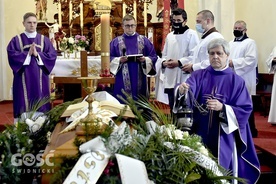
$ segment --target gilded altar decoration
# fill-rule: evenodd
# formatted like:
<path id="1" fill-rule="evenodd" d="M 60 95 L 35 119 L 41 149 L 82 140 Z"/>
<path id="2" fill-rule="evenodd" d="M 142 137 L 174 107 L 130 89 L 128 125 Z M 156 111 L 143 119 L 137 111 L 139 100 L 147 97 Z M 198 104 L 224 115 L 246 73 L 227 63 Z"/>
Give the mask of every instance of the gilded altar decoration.
<path id="1" fill-rule="evenodd" d="M 102 14 L 110 14 L 112 5 L 112 1 L 110 0 L 92 0 L 90 3 L 90 4 L 95 11 L 96 16 L 100 16 Z"/>
<path id="2" fill-rule="evenodd" d="M 88 70 L 88 76 L 99 76 L 100 74 L 100 68 L 96 65 L 92 65 L 92 67 L 89 67 Z M 81 74 L 81 68 L 79 67 L 77 68 L 73 70 L 72 70 L 71 74 L 75 76 L 80 76 Z"/>
<path id="3" fill-rule="evenodd" d="M 35 0 L 36 2 L 36 15 L 38 20 L 43 20 L 44 22 L 47 18 L 46 19 L 47 5 L 47 0 Z"/>

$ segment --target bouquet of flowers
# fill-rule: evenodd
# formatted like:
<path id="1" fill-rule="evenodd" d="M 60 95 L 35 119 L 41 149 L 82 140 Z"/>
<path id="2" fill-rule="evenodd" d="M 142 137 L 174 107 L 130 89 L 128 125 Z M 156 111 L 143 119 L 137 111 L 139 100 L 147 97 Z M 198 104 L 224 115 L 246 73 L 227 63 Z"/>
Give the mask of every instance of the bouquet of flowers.
<path id="1" fill-rule="evenodd" d="M 60 50 L 65 51 L 69 51 L 67 52 L 73 53 L 74 49 L 75 45 L 74 47 L 75 42 L 73 37 L 68 37 L 70 38 L 63 37 L 63 38 L 60 42 L 60 46 L 59 44 Z"/>
<path id="2" fill-rule="evenodd" d="M 76 35 L 74 41 L 77 48 L 77 50 L 81 50 L 87 48 L 85 47 L 89 46 L 89 39 L 88 41 L 87 37 L 79 35 Z"/>

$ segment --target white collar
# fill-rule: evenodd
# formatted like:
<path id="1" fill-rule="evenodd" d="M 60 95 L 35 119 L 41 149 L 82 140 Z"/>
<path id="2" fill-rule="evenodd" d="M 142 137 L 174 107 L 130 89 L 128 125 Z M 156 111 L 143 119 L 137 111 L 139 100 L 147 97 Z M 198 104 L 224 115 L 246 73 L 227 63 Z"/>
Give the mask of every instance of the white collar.
<path id="1" fill-rule="evenodd" d="M 131 35 L 129 35 L 125 33 L 125 35 L 130 36 L 132 36 L 136 34 L 136 32 L 135 32 Z"/>
<path id="2" fill-rule="evenodd" d="M 216 69 L 212 68 L 216 71 L 223 71 L 227 69 L 228 67 L 228 66 L 227 64 L 224 68 L 220 69 Z"/>
<path id="3" fill-rule="evenodd" d="M 35 38 L 37 34 L 37 32 L 36 31 L 31 33 L 24 31 L 25 35 L 29 38 Z"/>

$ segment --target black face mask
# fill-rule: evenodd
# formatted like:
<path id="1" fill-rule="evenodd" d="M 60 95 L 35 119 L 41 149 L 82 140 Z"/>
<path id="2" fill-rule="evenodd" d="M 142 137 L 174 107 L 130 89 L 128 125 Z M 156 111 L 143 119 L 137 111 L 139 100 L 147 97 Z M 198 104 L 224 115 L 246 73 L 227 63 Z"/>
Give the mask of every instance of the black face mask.
<path id="1" fill-rule="evenodd" d="M 174 29 L 178 29 L 182 28 L 182 23 L 184 22 L 176 23 L 174 21 L 173 26 Z"/>
<path id="2" fill-rule="evenodd" d="M 234 30 L 233 33 L 235 37 L 239 37 L 243 36 L 243 31 L 239 30 Z"/>

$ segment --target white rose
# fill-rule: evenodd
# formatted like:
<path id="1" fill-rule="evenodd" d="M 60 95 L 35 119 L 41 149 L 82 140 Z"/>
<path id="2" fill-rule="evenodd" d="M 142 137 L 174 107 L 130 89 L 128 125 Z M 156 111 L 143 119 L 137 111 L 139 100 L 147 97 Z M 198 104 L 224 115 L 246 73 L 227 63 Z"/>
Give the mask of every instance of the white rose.
<path id="1" fill-rule="evenodd" d="M 180 130 L 178 129 L 174 131 L 175 139 L 183 139 L 183 133 L 185 133 Z"/>
<path id="2" fill-rule="evenodd" d="M 208 156 L 208 151 L 204 146 L 200 146 L 202 147 L 199 147 L 199 152 L 207 156 Z"/>
<path id="3" fill-rule="evenodd" d="M 74 38 L 70 37 L 68 40 L 68 41 L 70 44 L 74 44 Z"/>
<path id="4" fill-rule="evenodd" d="M 172 134 L 171 131 L 172 133 L 171 129 L 167 128 L 164 128 L 164 132 L 170 137 L 171 140 L 172 138 Z"/>

